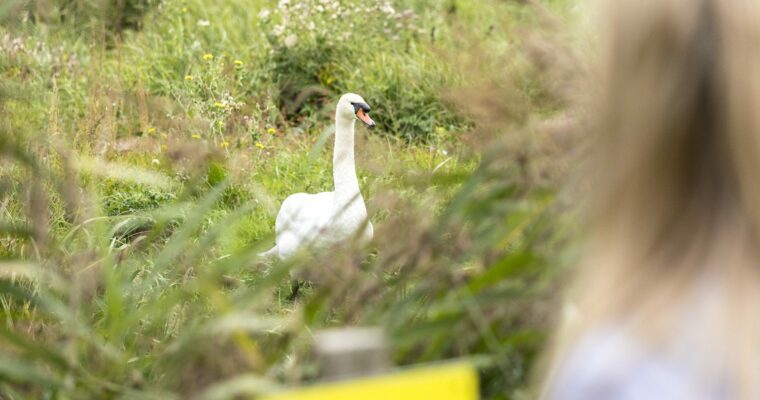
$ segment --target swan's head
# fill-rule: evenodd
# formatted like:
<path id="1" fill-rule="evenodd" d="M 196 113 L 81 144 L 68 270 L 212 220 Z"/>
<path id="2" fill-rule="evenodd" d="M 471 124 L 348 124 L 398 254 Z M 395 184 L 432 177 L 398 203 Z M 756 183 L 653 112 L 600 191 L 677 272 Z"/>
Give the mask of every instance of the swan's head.
<path id="1" fill-rule="evenodd" d="M 338 102 L 337 111 L 337 117 L 349 120 L 358 119 L 368 126 L 370 128 L 374 128 L 376 125 L 374 121 L 369 117 L 370 107 L 360 95 L 349 93 L 342 96 Z"/>

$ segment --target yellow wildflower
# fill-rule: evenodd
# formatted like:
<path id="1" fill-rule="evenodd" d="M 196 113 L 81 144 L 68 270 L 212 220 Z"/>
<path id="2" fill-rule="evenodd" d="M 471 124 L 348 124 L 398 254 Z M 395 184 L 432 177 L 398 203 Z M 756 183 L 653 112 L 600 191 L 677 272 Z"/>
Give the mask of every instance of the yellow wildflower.
<path id="1" fill-rule="evenodd" d="M 184 76 L 185 81 L 190 81 L 194 79 L 195 78 L 191 75 L 185 75 L 185 78 Z"/>
<path id="2" fill-rule="evenodd" d="M 190 136 L 194 139 L 201 139 L 201 135 L 199 134 L 193 134 Z"/>
<path id="3" fill-rule="evenodd" d="M 214 105 L 217 108 L 224 108 L 224 105 L 220 102 L 215 102 Z"/>
<path id="4" fill-rule="evenodd" d="M 439 126 L 435 128 L 435 132 L 440 135 L 446 133 L 446 129 L 443 127 Z"/>
<path id="5" fill-rule="evenodd" d="M 276 133 L 276 129 L 272 127 L 271 127 L 267 129 L 267 132 L 270 134 L 274 135 Z"/>
<path id="6" fill-rule="evenodd" d="M 234 64 L 239 67 L 243 65 L 243 62 L 240 60 L 234 60 Z"/>
<path id="7" fill-rule="evenodd" d="M 149 133 L 147 134 L 152 134 L 156 132 L 156 128 L 154 127 L 150 127 L 152 128 L 149 128 L 147 132 Z"/>
<path id="8" fill-rule="evenodd" d="M 224 149 L 228 148 L 229 146 L 229 142 L 225 141 L 223 141 L 220 143 L 220 147 Z"/>
<path id="9" fill-rule="evenodd" d="M 264 149 L 265 147 L 262 143 L 258 142 L 257 143 L 256 141 L 255 146 L 261 149 Z"/>
<path id="10" fill-rule="evenodd" d="M 202 58 L 207 61 L 209 61 L 213 60 L 214 56 L 212 54 L 208 53 L 205 53 Z"/>

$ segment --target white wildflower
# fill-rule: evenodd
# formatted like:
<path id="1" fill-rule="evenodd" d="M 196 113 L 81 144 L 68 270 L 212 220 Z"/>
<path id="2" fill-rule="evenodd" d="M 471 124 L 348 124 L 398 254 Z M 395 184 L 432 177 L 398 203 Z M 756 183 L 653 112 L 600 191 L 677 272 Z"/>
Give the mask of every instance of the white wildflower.
<path id="1" fill-rule="evenodd" d="M 293 34 L 291 34 L 287 36 L 284 41 L 285 46 L 289 48 L 294 46 L 295 45 L 297 41 L 297 37 Z"/>
<path id="2" fill-rule="evenodd" d="M 201 27 L 205 27 L 210 25 L 210 21 L 208 20 L 202 19 L 197 21 L 197 26 Z"/>
<path id="3" fill-rule="evenodd" d="M 258 17 L 262 20 L 268 20 L 270 16 L 271 13 L 269 9 L 265 8 L 259 12 Z"/>

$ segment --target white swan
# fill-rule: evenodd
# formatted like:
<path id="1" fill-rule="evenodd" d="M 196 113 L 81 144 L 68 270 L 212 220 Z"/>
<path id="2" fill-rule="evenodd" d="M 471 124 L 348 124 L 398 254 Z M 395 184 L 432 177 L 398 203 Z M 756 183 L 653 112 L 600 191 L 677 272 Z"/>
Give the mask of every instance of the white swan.
<path id="1" fill-rule="evenodd" d="M 366 207 L 360 191 L 355 169 L 354 152 L 354 129 L 357 118 L 371 128 L 376 125 L 368 115 L 370 108 L 361 96 L 351 93 L 342 96 L 338 102 L 335 117 L 335 137 L 333 165 L 334 191 L 315 194 L 298 193 L 290 196 L 283 202 L 276 219 L 276 246 L 259 255 L 263 257 L 277 256 L 281 259 L 286 259 L 304 248 L 325 248 L 335 244 L 356 238 L 362 243 L 369 242 L 373 236 L 373 228 L 368 218 Z"/>

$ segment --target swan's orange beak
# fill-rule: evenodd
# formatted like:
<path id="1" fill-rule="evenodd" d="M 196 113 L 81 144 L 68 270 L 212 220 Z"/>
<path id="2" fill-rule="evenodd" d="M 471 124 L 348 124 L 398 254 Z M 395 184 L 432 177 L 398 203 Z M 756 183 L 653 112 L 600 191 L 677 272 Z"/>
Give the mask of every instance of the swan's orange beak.
<path id="1" fill-rule="evenodd" d="M 371 119 L 367 113 L 365 113 L 363 109 L 359 108 L 356 113 L 356 116 L 370 128 L 374 128 L 376 126 L 375 122 Z"/>

